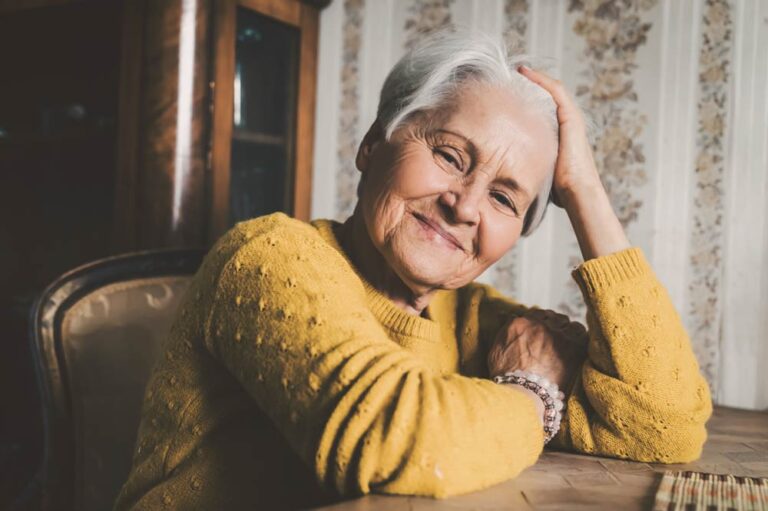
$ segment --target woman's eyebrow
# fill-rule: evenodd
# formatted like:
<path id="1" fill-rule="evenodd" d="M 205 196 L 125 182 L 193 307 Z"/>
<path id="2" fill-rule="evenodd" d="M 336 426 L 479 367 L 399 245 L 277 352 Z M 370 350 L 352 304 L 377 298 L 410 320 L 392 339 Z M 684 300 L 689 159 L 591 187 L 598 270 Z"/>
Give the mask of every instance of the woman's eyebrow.
<path id="1" fill-rule="evenodd" d="M 472 152 L 477 153 L 477 148 L 470 138 L 466 136 L 459 132 L 444 128 L 439 128 L 434 131 L 440 133 L 448 134 L 454 136 L 463 140 Z"/>
<path id="2" fill-rule="evenodd" d="M 476 144 L 468 137 L 460 132 L 445 128 L 438 128 L 433 131 L 441 133 L 450 135 L 460 139 L 464 142 L 465 148 L 469 155 L 472 160 L 476 161 L 481 158 L 480 150 Z"/>
<path id="3" fill-rule="evenodd" d="M 521 193 L 525 198 L 526 200 L 530 200 L 530 195 L 518 182 L 518 181 L 511 177 L 502 176 L 495 179 L 494 181 L 503 185 L 504 186 L 517 193 Z"/>
<path id="4" fill-rule="evenodd" d="M 522 194 L 526 200 L 530 200 L 530 195 L 513 177 L 502 176 L 495 179 L 494 181 L 506 187 L 516 193 Z M 474 156 L 478 155 L 478 149 L 471 139 L 459 132 L 445 128 L 437 128 L 435 132 L 448 134 L 454 136 L 463 140 L 466 144 L 470 153 Z"/>

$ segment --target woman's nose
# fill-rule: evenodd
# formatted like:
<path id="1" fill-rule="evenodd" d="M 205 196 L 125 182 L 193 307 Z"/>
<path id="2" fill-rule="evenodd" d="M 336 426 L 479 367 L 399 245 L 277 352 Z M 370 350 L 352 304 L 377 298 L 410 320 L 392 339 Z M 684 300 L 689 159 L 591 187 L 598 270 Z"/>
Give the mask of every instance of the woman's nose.
<path id="1" fill-rule="evenodd" d="M 473 225 L 479 222 L 479 208 L 481 195 L 472 187 L 468 187 L 461 190 L 455 190 L 443 192 L 440 196 L 439 202 L 444 209 L 447 217 L 454 223 L 465 223 Z"/>

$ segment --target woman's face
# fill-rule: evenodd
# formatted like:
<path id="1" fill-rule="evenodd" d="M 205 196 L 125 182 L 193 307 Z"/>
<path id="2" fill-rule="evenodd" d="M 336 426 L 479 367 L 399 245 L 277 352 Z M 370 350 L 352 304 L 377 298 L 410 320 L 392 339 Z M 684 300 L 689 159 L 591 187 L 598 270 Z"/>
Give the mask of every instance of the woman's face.
<path id="1" fill-rule="evenodd" d="M 508 91 L 483 85 L 473 85 L 464 89 L 448 107 L 429 115 L 423 115 L 395 131 L 389 141 L 384 140 L 383 134 L 375 125 L 367 135 L 357 156 L 357 166 L 363 175 L 360 190 L 360 206 L 371 241 L 397 275 L 411 289 L 435 288 L 455 289 L 472 281 L 511 248 L 520 237 L 526 212 L 553 168 L 557 153 L 556 135 L 543 115 L 532 110 Z"/>

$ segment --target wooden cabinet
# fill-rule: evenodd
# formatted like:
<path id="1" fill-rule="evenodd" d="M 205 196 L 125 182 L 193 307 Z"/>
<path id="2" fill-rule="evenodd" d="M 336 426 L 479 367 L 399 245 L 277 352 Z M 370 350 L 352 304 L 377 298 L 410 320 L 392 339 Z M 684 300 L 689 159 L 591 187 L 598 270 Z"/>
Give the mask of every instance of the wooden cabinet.
<path id="1" fill-rule="evenodd" d="M 85 122 L 70 122 L 69 115 L 106 94 L 114 99 L 94 130 L 111 137 L 91 147 L 108 155 L 112 162 L 97 169 L 102 189 L 89 198 L 76 200 L 80 208 L 102 199 L 113 204 L 108 212 L 97 216 L 107 229 L 96 238 L 110 252 L 178 246 L 207 247 L 237 221 L 279 210 L 308 221 L 310 212 L 312 147 L 314 136 L 315 89 L 319 11 L 329 0 L 67 0 L 0 0 L 0 16 L 7 25 L 46 23 L 57 15 L 86 17 L 108 9 L 94 33 L 93 49 L 52 57 L 67 50 L 68 40 L 76 41 L 77 22 L 56 26 L 58 46 L 51 45 L 42 32 L 7 32 L 9 61 L 4 70 L 6 88 L 20 87 L 29 103 L 49 101 L 70 84 L 84 84 L 69 103 L 26 112 L 23 103 L 5 99 L 8 108 L 0 111 L 0 142 L 6 148 L 37 139 L 44 145 L 54 139 L 37 136 L 55 125 L 57 139 L 82 137 Z M 45 68 L 57 71 L 60 81 L 28 82 L 17 78 L 31 73 L 45 77 Z M 14 152 L 14 165 L 23 168 L 31 153 Z M 97 60 L 106 48 L 117 50 L 113 58 Z M 86 79 L 91 69 L 99 70 L 99 80 Z M 86 121 L 99 121 L 86 111 Z M 43 110 L 50 118 L 39 118 Z"/>
<path id="2" fill-rule="evenodd" d="M 314 116 L 318 15 L 328 1 L 273 0 L 0 0 L 0 211 L 0 342 L 0 416 L 13 419 L 0 422 L 0 473 L 12 466 L 17 475 L 0 487 L 0 509 L 28 480 L 40 455 L 40 421 L 27 345 L 27 314 L 32 301 L 46 285 L 62 273 L 88 261 L 126 251 L 172 247 L 208 247 L 236 221 L 280 210 L 305 220 L 309 217 Z"/>
<path id="3" fill-rule="evenodd" d="M 212 211 L 210 232 L 215 238 L 235 222 L 275 211 L 285 211 L 301 219 L 309 220 L 310 204 L 312 145 L 314 125 L 318 14 L 317 3 L 279 0 L 229 0 L 218 2 L 215 14 L 215 87 L 213 103 L 214 110 L 211 160 L 212 172 Z"/>
<path id="4" fill-rule="evenodd" d="M 42 422 L 27 337 L 29 308 L 37 294 L 58 275 L 86 261 L 109 255 L 114 222 L 115 164 L 118 116 L 120 41 L 122 8 L 119 2 L 101 2 L 43 5 L 38 1 L 11 2 L 0 0 L 0 199 L 0 509 L 7 509 L 10 501 L 32 477 L 42 454 Z"/>
<path id="5" fill-rule="evenodd" d="M 146 20 L 144 28 L 127 37 L 125 61 L 140 71 L 125 78 L 136 82 L 124 99 L 125 139 L 122 175 L 122 219 L 125 247 L 145 248 L 185 245 L 206 246 L 214 241 L 236 222 L 280 210 L 307 221 L 310 213 L 312 147 L 314 136 L 315 89 L 319 10 L 329 2 L 302 0 L 155 0 L 134 8 L 134 18 Z M 133 111 L 139 111 L 139 118 L 131 120 Z"/>

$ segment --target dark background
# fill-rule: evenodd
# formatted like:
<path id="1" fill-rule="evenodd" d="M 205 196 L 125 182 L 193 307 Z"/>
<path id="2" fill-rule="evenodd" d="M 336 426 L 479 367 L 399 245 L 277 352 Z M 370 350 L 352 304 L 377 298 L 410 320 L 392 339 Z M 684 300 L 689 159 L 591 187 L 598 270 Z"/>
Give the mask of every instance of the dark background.
<path id="1" fill-rule="evenodd" d="M 27 317 L 34 298 L 58 275 L 85 262 L 112 254 L 116 152 L 119 81 L 121 1 L 107 1 L 47 7 L 0 16 L 0 236 L 0 326 L 2 349 L 0 364 L 0 508 L 4 508 L 32 476 L 42 456 L 42 420 L 28 339 Z"/>

